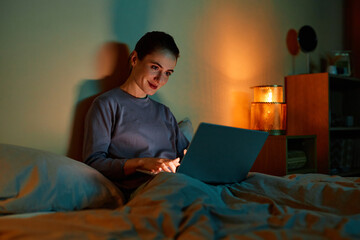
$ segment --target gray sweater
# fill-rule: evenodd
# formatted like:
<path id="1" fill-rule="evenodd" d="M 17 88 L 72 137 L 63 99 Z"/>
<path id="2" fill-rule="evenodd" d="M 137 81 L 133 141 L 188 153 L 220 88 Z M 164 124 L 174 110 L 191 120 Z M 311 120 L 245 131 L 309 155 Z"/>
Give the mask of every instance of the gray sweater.
<path id="1" fill-rule="evenodd" d="M 84 162 L 93 167 L 118 185 L 119 187 L 127 189 L 134 189 L 149 179 L 149 176 L 141 173 L 136 173 L 129 176 L 124 176 L 124 164 L 128 158 L 143 158 L 150 157 L 174 159 L 183 156 L 183 150 L 187 147 L 189 143 L 178 127 L 176 120 L 168 107 L 149 98 L 136 98 L 117 87 L 97 97 L 90 108 L 85 121 L 85 128 L 83 156 Z"/>

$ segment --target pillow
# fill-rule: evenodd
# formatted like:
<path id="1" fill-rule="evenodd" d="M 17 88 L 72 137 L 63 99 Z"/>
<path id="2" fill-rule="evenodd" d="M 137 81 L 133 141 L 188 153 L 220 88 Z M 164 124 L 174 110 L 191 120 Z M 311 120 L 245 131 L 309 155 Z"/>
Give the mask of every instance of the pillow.
<path id="1" fill-rule="evenodd" d="M 189 142 L 191 141 L 194 133 L 194 129 L 193 128 L 192 123 L 189 118 L 186 118 L 184 119 L 178 123 L 178 125 L 180 129 Z"/>
<path id="2" fill-rule="evenodd" d="M 123 196 L 119 189 L 99 172 L 83 163 L 69 158 L 44 151 L 12 145 L 0 144 L 0 214 L 21 213 L 40 211 L 68 211 L 89 208 L 112 207 L 110 208 L 121 206 L 124 202 Z"/>

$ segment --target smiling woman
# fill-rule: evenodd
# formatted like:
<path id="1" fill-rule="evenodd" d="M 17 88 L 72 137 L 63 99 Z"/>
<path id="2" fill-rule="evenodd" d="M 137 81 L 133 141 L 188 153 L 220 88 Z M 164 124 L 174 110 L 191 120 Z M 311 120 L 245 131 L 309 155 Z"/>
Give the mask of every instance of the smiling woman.
<path id="1" fill-rule="evenodd" d="M 174 40 L 170 35 L 162 32 L 149 32 L 140 39 L 130 57 L 131 71 L 125 83 L 120 86 L 101 95 L 95 99 L 87 115 L 85 123 L 84 152 L 83 161 L 98 170 L 122 189 L 127 198 L 139 186 L 150 179 L 150 176 L 140 172 L 146 170 L 155 173 L 163 171 L 168 172 L 174 172 L 184 154 L 185 150 L 189 143 L 178 127 L 175 117 L 168 107 L 149 98 L 148 95 L 152 95 L 166 84 L 176 65 L 179 52 Z"/>
<path id="2" fill-rule="evenodd" d="M 135 50 L 131 55 L 130 60 L 131 61 L 132 69 L 130 76 L 126 82 L 121 86 L 121 89 L 136 97 L 143 98 L 149 95 L 153 95 L 159 89 L 166 84 L 170 76 L 174 71 L 176 64 L 177 60 L 175 56 L 168 50 L 155 50 L 155 51 L 145 56 L 142 60 L 138 58 L 138 54 Z"/>

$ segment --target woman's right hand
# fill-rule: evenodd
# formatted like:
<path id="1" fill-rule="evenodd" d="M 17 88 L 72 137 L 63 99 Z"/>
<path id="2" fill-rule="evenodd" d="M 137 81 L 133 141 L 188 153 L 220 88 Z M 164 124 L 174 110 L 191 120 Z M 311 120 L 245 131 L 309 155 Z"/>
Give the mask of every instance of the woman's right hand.
<path id="1" fill-rule="evenodd" d="M 180 165 L 179 160 L 180 162 L 180 158 L 173 159 L 157 158 L 137 158 L 133 159 L 128 159 L 125 164 L 124 167 L 124 171 L 125 175 L 129 175 L 135 172 L 136 172 L 137 169 L 146 170 L 156 174 L 156 173 L 163 172 L 175 172 L 177 167 Z"/>

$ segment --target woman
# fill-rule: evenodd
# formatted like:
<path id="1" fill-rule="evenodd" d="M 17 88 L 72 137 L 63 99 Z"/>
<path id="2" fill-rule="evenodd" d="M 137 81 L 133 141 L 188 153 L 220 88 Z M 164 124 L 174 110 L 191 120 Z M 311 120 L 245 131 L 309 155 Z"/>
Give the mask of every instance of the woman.
<path id="1" fill-rule="evenodd" d="M 179 51 L 173 38 L 168 34 L 161 32 L 148 32 L 137 43 L 135 49 L 130 55 L 131 72 L 125 83 L 119 87 L 104 93 L 95 99 L 87 115 L 85 123 L 84 152 L 84 162 L 96 169 L 118 185 L 127 197 L 140 185 L 150 179 L 150 176 L 139 172 L 139 170 L 145 170 L 155 173 L 162 172 L 174 172 L 179 164 L 179 159 L 183 157 L 184 151 L 189 143 L 179 129 L 175 118 L 167 106 L 148 98 L 166 84 L 176 65 L 179 55 Z"/>

